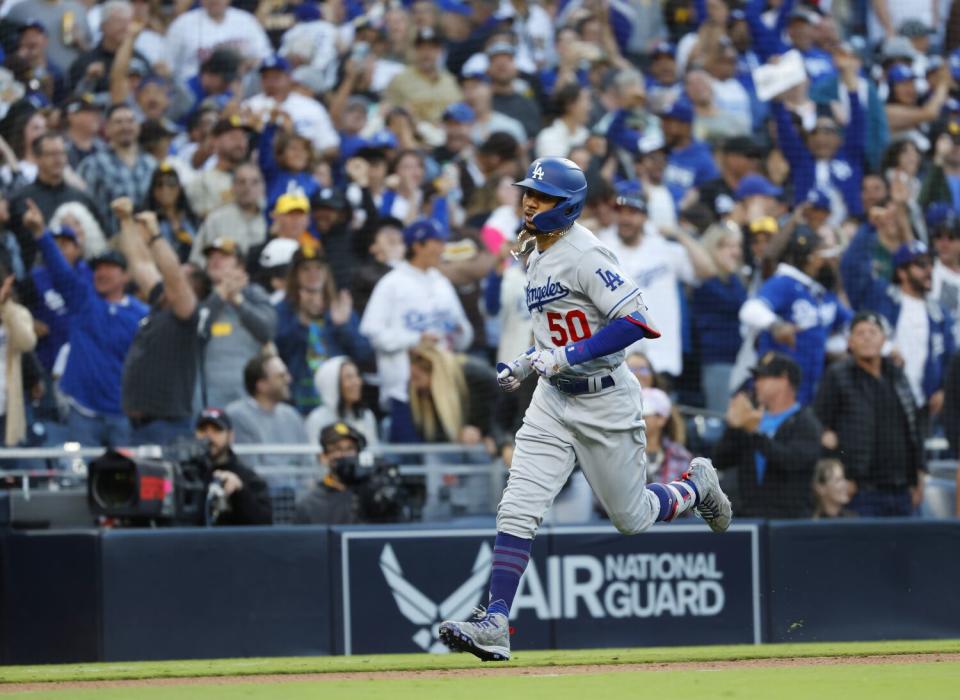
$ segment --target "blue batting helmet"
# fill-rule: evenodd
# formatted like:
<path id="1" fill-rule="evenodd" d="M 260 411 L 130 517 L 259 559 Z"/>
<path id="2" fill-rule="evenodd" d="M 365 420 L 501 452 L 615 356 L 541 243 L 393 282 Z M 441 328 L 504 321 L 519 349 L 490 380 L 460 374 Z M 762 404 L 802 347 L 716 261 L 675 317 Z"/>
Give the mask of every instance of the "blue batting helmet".
<path id="1" fill-rule="evenodd" d="M 583 171 L 571 160 L 558 157 L 546 157 L 535 160 L 529 167 L 524 179 L 514 184 L 519 187 L 533 190 L 561 199 L 552 209 L 538 214 L 533 218 L 533 226 L 540 232 L 550 232 L 569 228 L 576 220 L 582 212 L 587 192 L 587 183 Z"/>

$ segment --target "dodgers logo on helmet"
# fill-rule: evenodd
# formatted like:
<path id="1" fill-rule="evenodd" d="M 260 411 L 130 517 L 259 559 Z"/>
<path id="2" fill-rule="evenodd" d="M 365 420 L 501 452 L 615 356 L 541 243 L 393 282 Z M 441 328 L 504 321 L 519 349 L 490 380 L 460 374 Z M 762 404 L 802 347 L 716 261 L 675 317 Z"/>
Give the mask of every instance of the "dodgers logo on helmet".
<path id="1" fill-rule="evenodd" d="M 529 167 L 525 178 L 514 185 L 542 193 L 559 199 L 552 209 L 537 214 L 533 219 L 533 226 L 542 233 L 568 229 L 581 214 L 586 199 L 587 187 L 585 175 L 578 165 L 569 159 L 557 157 L 546 157 L 535 160 Z"/>

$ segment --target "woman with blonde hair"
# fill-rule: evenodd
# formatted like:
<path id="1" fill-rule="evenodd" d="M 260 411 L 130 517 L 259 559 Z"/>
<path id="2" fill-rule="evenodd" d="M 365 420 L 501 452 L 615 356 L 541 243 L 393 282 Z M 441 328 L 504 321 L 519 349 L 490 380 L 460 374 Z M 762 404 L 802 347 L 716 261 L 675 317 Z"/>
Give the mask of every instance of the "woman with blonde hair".
<path id="1" fill-rule="evenodd" d="M 699 337 L 701 368 L 701 384 L 707 409 L 719 413 L 725 411 L 730 398 L 729 385 L 737 355 L 742 343 L 738 314 L 740 308 L 747 298 L 747 292 L 739 273 L 742 263 L 742 235 L 734 224 L 713 224 L 704 233 L 700 242 L 713 262 L 715 274 L 701 283 L 693 292 L 691 305 L 693 321 Z"/>
<path id="2" fill-rule="evenodd" d="M 448 352 L 428 343 L 422 343 L 410 350 L 409 403 L 406 408 L 399 401 L 392 402 L 391 442 L 425 442 L 432 443 L 451 442 L 467 445 L 488 444 L 492 452 L 495 447 L 490 436 L 493 423 L 493 408 L 497 402 L 496 383 L 496 372 L 481 361 L 468 356 Z"/>

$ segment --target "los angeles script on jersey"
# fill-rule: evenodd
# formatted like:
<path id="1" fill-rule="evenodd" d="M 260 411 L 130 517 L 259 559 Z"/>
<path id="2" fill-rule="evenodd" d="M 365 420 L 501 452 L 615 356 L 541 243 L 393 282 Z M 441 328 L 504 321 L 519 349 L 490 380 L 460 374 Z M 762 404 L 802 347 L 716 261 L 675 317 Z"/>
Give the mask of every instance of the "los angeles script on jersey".
<path id="1" fill-rule="evenodd" d="M 535 310 L 542 311 L 544 306 L 549 303 L 566 297 L 571 291 L 561 283 L 553 281 L 549 275 L 544 285 L 533 286 L 529 283 L 526 287 L 526 301 L 529 312 Z"/>

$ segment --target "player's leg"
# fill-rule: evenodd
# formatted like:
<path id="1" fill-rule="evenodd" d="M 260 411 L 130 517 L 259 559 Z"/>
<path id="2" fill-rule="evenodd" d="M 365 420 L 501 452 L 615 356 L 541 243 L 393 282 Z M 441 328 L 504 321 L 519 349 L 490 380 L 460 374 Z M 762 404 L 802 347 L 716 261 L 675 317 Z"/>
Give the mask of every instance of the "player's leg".
<path id="1" fill-rule="evenodd" d="M 574 457 L 570 434 L 562 422 L 565 401 L 554 389 L 538 387 L 521 429 L 517 432 L 515 449 L 507 485 L 498 508 L 496 538 L 491 569 L 489 604 L 485 611 L 468 621 L 446 621 L 440 625 L 440 639 L 451 649 L 470 652 L 484 660 L 506 660 L 510 658 L 509 637 L 509 614 L 522 575 L 528 563 L 534 537 L 543 517 L 572 471 L 574 464 Z"/>
<path id="2" fill-rule="evenodd" d="M 596 394 L 579 396 L 569 415 L 577 426 L 578 439 L 574 448 L 582 470 L 615 527 L 624 534 L 634 534 L 647 530 L 654 522 L 671 520 L 699 503 L 698 485 L 686 478 L 666 484 L 646 484 L 645 440 L 639 391 L 627 382 L 622 386 Z"/>

